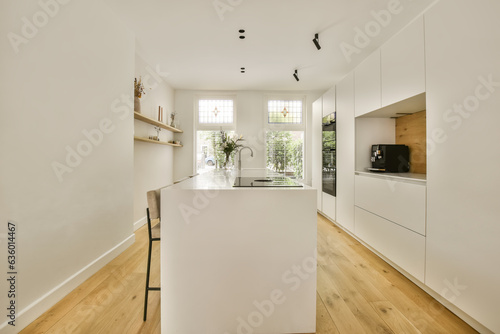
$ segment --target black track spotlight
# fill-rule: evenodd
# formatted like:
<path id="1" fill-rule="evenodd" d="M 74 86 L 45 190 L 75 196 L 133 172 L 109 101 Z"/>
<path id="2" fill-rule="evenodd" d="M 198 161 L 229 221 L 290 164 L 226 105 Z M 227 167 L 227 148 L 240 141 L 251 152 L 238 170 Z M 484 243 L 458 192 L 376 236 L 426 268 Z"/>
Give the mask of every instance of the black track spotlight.
<path id="1" fill-rule="evenodd" d="M 317 32 L 315 35 L 315 38 L 312 40 L 318 50 L 322 49 L 321 48 L 321 47 L 319 43 L 319 35 Z"/>
<path id="2" fill-rule="evenodd" d="M 297 82 L 298 80 L 299 82 L 298 72 L 296 69 L 293 75 Z"/>

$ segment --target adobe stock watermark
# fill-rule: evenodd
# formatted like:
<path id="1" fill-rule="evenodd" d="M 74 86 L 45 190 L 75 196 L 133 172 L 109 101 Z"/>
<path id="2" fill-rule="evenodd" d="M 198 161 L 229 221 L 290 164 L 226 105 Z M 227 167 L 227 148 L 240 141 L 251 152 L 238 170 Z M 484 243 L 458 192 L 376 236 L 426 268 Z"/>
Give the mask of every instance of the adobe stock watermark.
<path id="1" fill-rule="evenodd" d="M 235 8 L 243 3 L 243 0 L 214 0 L 212 3 L 215 10 L 218 16 L 221 21 L 224 21 L 224 16 L 226 12 L 230 12 L 234 11 Z"/>
<path id="2" fill-rule="evenodd" d="M 387 9 L 383 9 L 378 11 L 372 10 L 370 13 L 373 19 L 369 21 L 364 25 L 363 29 L 357 26 L 354 29 L 355 34 L 353 40 L 353 45 L 346 42 L 342 42 L 339 47 L 348 63 L 351 63 L 353 55 L 362 53 L 360 52 L 370 45 L 373 39 L 380 35 L 382 29 L 390 25 L 393 19 L 393 16 L 401 13 L 404 9 L 404 8 L 400 0 L 390 0 L 387 5 Z"/>
<path id="3" fill-rule="evenodd" d="M 255 333 L 255 330 L 262 326 L 266 320 L 272 316 L 276 310 L 278 306 L 283 305 L 287 300 L 286 291 L 277 288 L 272 290 L 269 294 L 269 298 L 259 301 L 255 300 L 252 304 L 255 309 L 245 317 L 240 316 L 236 318 L 237 323 L 236 334 L 251 334 Z M 303 282 L 312 277 L 315 277 L 314 273 L 317 271 L 317 252 L 315 249 L 313 256 L 307 257 L 303 259 L 300 265 L 294 265 L 283 273 L 281 277 L 281 281 L 288 286 L 289 292 L 295 291 L 299 289 Z M 227 330 L 224 334 L 230 334 Z"/>
<path id="4" fill-rule="evenodd" d="M 66 154 L 63 162 L 53 161 L 51 166 L 57 178 L 60 183 L 64 181 L 63 176 L 68 173 L 72 173 L 93 151 L 103 143 L 106 136 L 110 134 L 116 129 L 116 125 L 111 118 L 105 117 L 100 120 L 93 129 L 83 129 L 81 132 L 83 138 L 74 146 L 67 145 L 65 148 Z M 129 117 L 133 112 L 134 105 L 133 96 L 125 94 L 121 94 L 119 98 L 114 99 L 111 103 L 110 107 L 112 114 L 122 121 Z M 142 80 L 144 84 L 152 90 L 156 89 L 164 81 L 162 77 L 168 76 L 169 72 L 161 72 L 158 65 L 156 67 L 157 71 L 153 70 L 149 65 L 146 68 L 147 73 Z"/>
<path id="5" fill-rule="evenodd" d="M 487 76 L 479 76 L 477 79 L 479 83 L 476 86 L 472 94 L 465 97 L 461 103 L 456 103 L 443 113 L 443 119 L 445 123 L 449 124 L 452 130 L 456 131 L 461 127 L 465 120 L 470 118 L 478 110 L 482 103 L 490 98 L 500 86 L 500 82 L 495 81 L 492 73 Z M 427 136 L 427 154 L 430 155 L 436 151 L 438 145 L 443 143 L 448 140 L 447 132 L 442 128 L 434 128 Z"/>
<path id="6" fill-rule="evenodd" d="M 192 202 L 188 204 L 184 203 L 177 205 L 184 222 L 188 225 L 191 224 L 191 216 L 199 216 L 202 212 L 202 210 L 206 209 L 210 204 L 211 200 L 219 195 L 219 189 L 207 189 L 199 191 L 195 191 L 195 194 L 192 199 Z"/>
<path id="7" fill-rule="evenodd" d="M 436 151 L 440 144 L 444 144 L 449 138 L 449 132 L 459 130 L 470 117 L 476 114 L 482 103 L 489 99 L 500 87 L 500 82 L 495 79 L 492 73 L 486 76 L 482 75 L 477 77 L 478 82 L 470 95 L 466 96 L 461 102 L 455 103 L 449 108 L 444 111 L 442 118 L 447 126 L 449 124 L 449 128 L 445 130 L 443 127 L 437 127 L 430 130 L 427 134 L 426 149 L 427 157 L 433 155 Z M 396 181 L 387 180 L 387 184 L 392 191 L 395 191 Z"/>
<path id="8" fill-rule="evenodd" d="M 54 18 L 59 12 L 61 7 L 67 4 L 72 0 L 39 0 L 38 4 L 40 9 L 29 18 L 24 15 L 21 19 L 21 24 L 20 33 L 10 32 L 6 35 L 9 41 L 15 54 L 19 53 L 21 45 L 26 45 L 31 40 L 37 36 L 40 30 L 46 26 L 52 18 Z"/>
<path id="9" fill-rule="evenodd" d="M 51 166 L 59 182 L 62 183 L 64 174 L 73 172 L 93 151 L 97 147 L 103 143 L 105 136 L 113 132 L 116 128 L 116 126 L 110 118 L 103 118 L 98 123 L 96 127 L 89 130 L 84 128 L 81 133 L 84 138 L 79 141 L 73 148 L 69 145 L 65 146 L 66 154 L 64 162 L 52 161 Z M 111 105 L 111 111 L 122 120 L 126 119 L 131 113 L 133 109 L 133 98 L 129 95 L 123 94 L 119 99 L 115 99 Z"/>
<path id="10" fill-rule="evenodd" d="M 441 291 L 440 295 L 452 303 L 456 301 L 456 299 L 462 295 L 463 291 L 467 290 L 468 286 L 460 284 L 457 277 L 455 277 L 452 282 L 447 279 L 443 280 L 445 287 Z M 423 333 L 430 325 L 426 318 L 422 318 L 419 310 L 415 310 L 410 313 L 409 318 L 418 329 Z M 435 299 L 433 297 L 429 305 L 429 310 L 433 318 L 438 319 L 443 312 L 448 311 L 446 307 Z"/>

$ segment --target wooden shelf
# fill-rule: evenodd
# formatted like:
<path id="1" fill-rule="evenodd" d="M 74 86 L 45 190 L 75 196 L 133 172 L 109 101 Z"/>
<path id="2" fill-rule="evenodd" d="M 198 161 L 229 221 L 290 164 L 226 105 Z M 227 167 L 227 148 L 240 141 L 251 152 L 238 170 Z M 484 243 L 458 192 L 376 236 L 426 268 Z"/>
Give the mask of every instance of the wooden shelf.
<path id="1" fill-rule="evenodd" d="M 151 140 L 151 139 L 139 137 L 134 136 L 134 140 L 150 143 L 157 144 L 166 145 L 176 147 L 183 147 L 182 145 L 170 143 L 162 141 Z"/>
<path id="2" fill-rule="evenodd" d="M 159 127 L 175 133 L 183 133 L 183 131 L 179 129 L 170 126 L 166 124 L 155 120 L 135 111 L 134 112 L 134 118 L 136 119 L 152 125 L 157 126 Z"/>

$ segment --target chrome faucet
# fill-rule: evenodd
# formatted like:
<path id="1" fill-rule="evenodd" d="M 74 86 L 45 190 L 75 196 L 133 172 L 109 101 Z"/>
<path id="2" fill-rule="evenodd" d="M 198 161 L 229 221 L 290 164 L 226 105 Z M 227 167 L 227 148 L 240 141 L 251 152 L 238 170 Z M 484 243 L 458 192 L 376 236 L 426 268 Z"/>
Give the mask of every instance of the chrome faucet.
<path id="1" fill-rule="evenodd" d="M 253 151 L 250 147 L 244 146 L 242 147 L 241 147 L 238 153 L 239 154 L 238 165 L 238 171 L 241 171 L 241 154 L 242 150 L 246 148 L 250 150 L 251 152 L 251 157 L 253 157 Z"/>

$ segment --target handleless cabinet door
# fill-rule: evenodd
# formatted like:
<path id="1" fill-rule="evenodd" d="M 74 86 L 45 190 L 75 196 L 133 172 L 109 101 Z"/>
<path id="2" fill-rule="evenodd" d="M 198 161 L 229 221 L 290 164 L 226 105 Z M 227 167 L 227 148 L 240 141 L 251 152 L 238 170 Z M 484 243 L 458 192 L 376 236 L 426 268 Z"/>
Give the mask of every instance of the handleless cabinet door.
<path id="1" fill-rule="evenodd" d="M 322 103 L 323 100 L 321 96 L 319 99 L 314 102 L 313 101 L 312 122 L 312 187 L 317 190 L 317 209 L 321 211 L 322 209 L 322 108 L 323 110 Z"/>
<path id="2" fill-rule="evenodd" d="M 381 65 L 380 50 L 378 50 L 373 53 L 362 63 L 354 70 L 355 80 L 354 79 L 355 87 L 355 116 L 357 117 L 378 109 L 381 108 Z"/>
<path id="3" fill-rule="evenodd" d="M 426 215 L 426 188 L 425 184 L 410 183 L 368 176 L 355 175 L 355 205 L 424 236 L 426 231 L 425 227 Z"/>
<path id="4" fill-rule="evenodd" d="M 423 17 L 420 17 L 387 42 L 381 48 L 381 68 L 382 106 L 386 106 L 419 94 L 425 92 L 425 71 L 424 22 Z"/>
<path id="5" fill-rule="evenodd" d="M 322 111 L 323 116 L 326 116 L 336 111 L 336 95 L 335 86 L 333 87 L 323 94 L 323 113 Z"/>
<path id="6" fill-rule="evenodd" d="M 425 256 L 425 237 L 372 213 L 355 206 L 355 232 L 357 236 L 381 254 L 422 282 L 424 282 Z"/>

